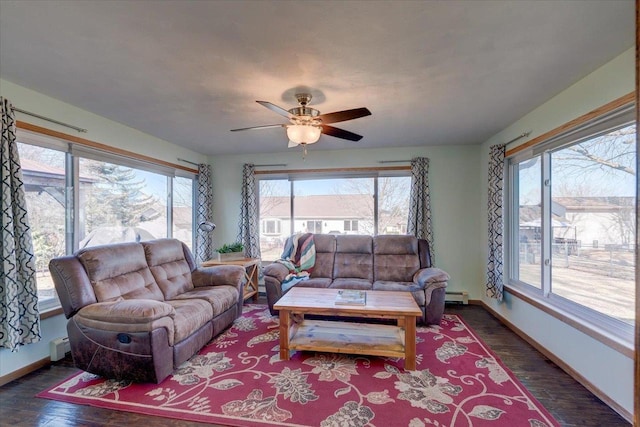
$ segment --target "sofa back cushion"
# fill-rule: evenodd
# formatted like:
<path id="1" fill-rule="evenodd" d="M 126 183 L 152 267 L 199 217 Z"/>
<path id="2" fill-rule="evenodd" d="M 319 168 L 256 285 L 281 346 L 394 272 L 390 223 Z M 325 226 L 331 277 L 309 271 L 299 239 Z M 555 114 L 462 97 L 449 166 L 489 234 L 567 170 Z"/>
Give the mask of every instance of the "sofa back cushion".
<path id="1" fill-rule="evenodd" d="M 116 301 L 124 299 L 142 298 L 163 301 L 164 297 L 149 268 L 145 256 L 143 246 L 138 243 L 123 243 L 83 249 L 77 252 L 76 255 L 86 271 L 98 302 Z"/>
<path id="2" fill-rule="evenodd" d="M 374 273 L 375 281 L 386 281 L 411 282 L 415 272 L 419 270 L 421 266 L 419 251 L 418 239 L 414 236 L 400 235 L 381 235 L 375 237 L 373 242 L 374 254 Z"/>
<path id="3" fill-rule="evenodd" d="M 333 271 L 336 247 L 336 238 L 334 235 L 324 234 L 314 234 L 314 240 L 316 255 L 316 259 L 314 267 L 311 274 L 311 278 L 333 278 Z"/>
<path id="4" fill-rule="evenodd" d="M 338 235 L 336 238 L 336 250 L 333 274 L 333 278 L 356 278 L 363 279 L 373 282 L 373 251 L 372 236 L 358 235 Z"/>
<path id="5" fill-rule="evenodd" d="M 184 248 L 181 241 L 174 239 L 159 239 L 140 243 L 144 248 L 147 263 L 154 278 L 162 292 L 166 300 L 171 300 L 176 296 L 190 290 L 194 289 L 191 274 L 192 270 L 185 255 L 185 249 L 188 254 L 188 249 Z"/>

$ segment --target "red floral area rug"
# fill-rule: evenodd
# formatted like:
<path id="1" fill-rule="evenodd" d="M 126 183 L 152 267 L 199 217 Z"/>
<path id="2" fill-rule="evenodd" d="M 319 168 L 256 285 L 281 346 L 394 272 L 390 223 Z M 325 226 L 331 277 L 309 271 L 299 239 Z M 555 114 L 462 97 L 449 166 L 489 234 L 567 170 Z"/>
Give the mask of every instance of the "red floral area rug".
<path id="1" fill-rule="evenodd" d="M 457 315 L 445 315 L 439 326 L 418 327 L 416 371 L 404 371 L 402 359 L 305 352 L 296 352 L 288 362 L 279 360 L 278 321 L 264 305 L 246 305 L 241 318 L 160 384 L 135 384 L 125 381 L 106 380 L 88 373 L 79 373 L 37 396 L 61 401 L 177 419 L 234 426 L 406 426 L 411 427 L 434 426 L 509 426 L 559 426 L 554 419 Z"/>

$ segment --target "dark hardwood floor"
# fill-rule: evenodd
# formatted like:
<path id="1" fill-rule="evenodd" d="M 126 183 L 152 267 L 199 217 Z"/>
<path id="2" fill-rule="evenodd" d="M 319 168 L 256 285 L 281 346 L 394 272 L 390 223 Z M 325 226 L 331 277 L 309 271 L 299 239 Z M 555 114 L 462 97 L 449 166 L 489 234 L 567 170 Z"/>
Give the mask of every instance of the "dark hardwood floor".
<path id="1" fill-rule="evenodd" d="M 564 426 L 630 426 L 625 420 L 549 360 L 516 335 L 480 306 L 447 305 L 446 312 L 460 315 L 527 388 L 551 413 Z M 68 356 L 62 360 L 0 387 L 0 425 L 35 426 L 119 426 L 139 425 L 158 426 L 203 426 L 199 423 L 186 422 L 53 401 L 34 397 L 39 392 L 63 380 L 77 371 L 72 365 L 71 360 Z M 265 302 L 263 296 L 259 302 Z"/>

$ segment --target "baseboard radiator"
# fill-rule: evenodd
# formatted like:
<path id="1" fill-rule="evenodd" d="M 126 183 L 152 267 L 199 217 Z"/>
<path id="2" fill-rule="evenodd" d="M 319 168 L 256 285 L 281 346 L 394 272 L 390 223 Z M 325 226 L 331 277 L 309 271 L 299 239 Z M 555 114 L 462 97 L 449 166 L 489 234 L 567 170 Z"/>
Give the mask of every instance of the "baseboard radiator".
<path id="1" fill-rule="evenodd" d="M 61 360 L 65 357 L 66 353 L 70 352 L 70 345 L 68 337 L 63 337 L 61 338 L 56 338 L 50 342 L 50 358 L 52 362 Z"/>
<path id="2" fill-rule="evenodd" d="M 445 297 L 445 302 L 448 303 L 460 303 L 464 305 L 468 305 L 468 292 L 466 291 L 447 291 Z"/>

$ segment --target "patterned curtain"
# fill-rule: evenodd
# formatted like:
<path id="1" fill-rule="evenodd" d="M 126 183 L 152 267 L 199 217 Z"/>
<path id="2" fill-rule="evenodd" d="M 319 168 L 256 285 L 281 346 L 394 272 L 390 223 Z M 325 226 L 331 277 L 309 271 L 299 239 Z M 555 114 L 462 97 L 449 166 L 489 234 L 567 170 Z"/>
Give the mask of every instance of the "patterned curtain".
<path id="1" fill-rule="evenodd" d="M 252 164 L 245 164 L 243 168 L 242 195 L 239 228 L 237 241 L 242 242 L 244 247 L 245 256 L 251 258 L 261 258 L 259 239 L 259 230 L 258 223 L 259 217 L 257 198 L 257 193 L 255 177 L 255 166 Z"/>
<path id="2" fill-rule="evenodd" d="M 503 191 L 505 164 L 504 162 L 505 152 L 505 144 L 490 146 L 490 153 L 488 171 L 488 250 L 487 273 L 486 295 L 499 301 L 503 299 Z"/>
<path id="3" fill-rule="evenodd" d="M 428 241 L 430 249 L 432 264 L 435 264 L 435 256 L 431 218 L 430 193 L 428 177 L 429 162 L 429 158 L 414 158 L 411 162 L 411 176 L 410 205 L 408 219 L 407 233 Z"/>
<path id="4" fill-rule="evenodd" d="M 198 265 L 212 258 L 213 254 L 213 247 L 212 232 L 200 229 L 200 224 L 212 221 L 212 214 L 211 210 L 212 202 L 212 188 L 211 169 L 210 165 L 202 164 L 198 164 L 198 171 L 197 196 L 196 225 L 196 241 L 195 260 Z"/>
<path id="5" fill-rule="evenodd" d="M 0 97 L 2 121 L 0 155 L 0 184 L 2 227 L 0 229 L 1 254 L 0 287 L 0 346 L 16 352 L 21 345 L 37 342 L 41 339 L 34 252 L 32 242 L 26 207 L 22 174 L 16 140 L 16 128 L 13 108 L 7 99 Z"/>

